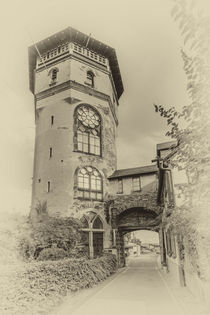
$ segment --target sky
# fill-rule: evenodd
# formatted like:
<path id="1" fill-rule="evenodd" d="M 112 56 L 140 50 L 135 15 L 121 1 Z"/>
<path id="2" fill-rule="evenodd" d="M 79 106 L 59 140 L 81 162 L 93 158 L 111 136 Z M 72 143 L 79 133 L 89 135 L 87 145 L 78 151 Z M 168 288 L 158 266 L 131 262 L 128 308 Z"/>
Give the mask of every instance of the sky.
<path id="1" fill-rule="evenodd" d="M 29 90 L 28 73 L 28 46 L 49 36 L 69 26 L 73 27 L 113 47 L 116 51 L 124 85 L 124 93 L 120 99 L 119 114 L 119 122 L 117 146 L 118 158 L 118 169 L 147 165 L 151 164 L 151 160 L 155 157 L 155 144 L 170 140 L 164 136 L 167 129 L 165 121 L 154 112 L 153 103 L 180 108 L 188 103 L 186 92 L 186 81 L 180 51 L 182 44 L 177 24 L 172 20 L 170 13 L 172 6 L 172 0 L 114 0 L 92 0 L 86 1 L 58 0 L 9 0 L 1 3 L 0 23 L 1 49 L 1 82 L 0 87 L 1 97 L 0 134 L 1 152 L 0 157 L 1 175 L 0 179 L 1 187 L 1 211 L 28 213 L 30 205 L 33 164 L 34 139 L 35 133 L 33 96 Z M 206 1 L 200 0 L 198 4 L 206 6 Z"/>
<path id="2" fill-rule="evenodd" d="M 132 238 L 136 238 L 140 240 L 141 240 L 142 243 L 152 243 L 159 244 L 159 234 L 156 232 L 144 230 L 139 230 L 141 231 L 137 231 L 131 232 L 131 240 Z"/>

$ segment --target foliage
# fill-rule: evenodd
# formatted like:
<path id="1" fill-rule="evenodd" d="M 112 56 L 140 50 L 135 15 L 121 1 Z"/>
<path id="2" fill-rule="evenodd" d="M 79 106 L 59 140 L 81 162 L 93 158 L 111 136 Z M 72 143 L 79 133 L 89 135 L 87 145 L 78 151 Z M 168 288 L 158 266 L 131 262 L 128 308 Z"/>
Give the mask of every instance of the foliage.
<path id="1" fill-rule="evenodd" d="M 28 222 L 28 233 L 25 233 L 20 241 L 20 251 L 22 255 L 25 259 L 36 259 L 45 248 L 45 254 L 44 253 L 40 256 L 44 258 L 46 253 L 47 256 L 51 252 L 52 257 L 56 258 L 59 250 L 58 248 L 56 254 L 54 250 L 54 257 L 53 255 L 53 250 L 48 249 L 54 245 L 68 253 L 68 257 L 73 251 L 75 254 L 75 249 L 78 245 L 81 239 L 80 228 L 81 228 L 81 224 L 79 220 L 71 217 L 52 217 L 48 215 L 46 210 L 44 210 L 44 215 L 40 212 L 41 215 L 39 216 L 37 221 L 33 222 Z"/>
<path id="2" fill-rule="evenodd" d="M 33 238 L 35 242 L 40 248 L 52 246 L 52 244 L 57 244 L 57 246 L 65 250 L 69 250 L 73 249 L 80 240 L 80 236 L 79 229 L 81 226 L 80 221 L 71 217 L 59 218 L 61 217 L 47 217 L 47 218 L 33 225 Z"/>
<path id="3" fill-rule="evenodd" d="M 198 179 L 200 167 L 200 164 L 210 162 L 210 142 L 208 135 L 210 134 L 209 117 L 210 112 L 209 103 L 210 99 L 209 84 L 210 77 L 209 60 L 209 50 L 210 38 L 209 34 L 210 26 L 210 18 L 201 15 L 201 12 L 197 17 L 192 9 L 190 10 L 188 1 L 176 0 L 176 4 L 172 11 L 172 15 L 179 24 L 181 34 L 184 38 L 185 48 L 181 52 L 184 64 L 184 68 L 187 78 L 187 90 L 191 103 L 187 105 L 179 112 L 173 107 L 167 109 L 163 106 L 159 105 L 155 105 L 155 109 L 161 116 L 165 117 L 170 128 L 167 135 L 178 141 L 178 147 L 174 149 L 176 153 L 171 161 L 174 165 L 188 170 L 190 174 L 192 181 Z"/>
<path id="4" fill-rule="evenodd" d="M 24 265 L 18 269 L 10 270 L 1 277 L 0 288 L 2 293 L 1 296 L 1 304 L 0 313 L 3 314 L 48 314 L 51 309 L 62 302 L 64 296 L 71 292 L 77 291 L 81 289 L 91 287 L 96 284 L 105 279 L 116 271 L 117 264 L 116 259 L 113 255 L 107 255 L 94 260 L 78 259 L 66 259 L 55 261 L 32 262 Z"/>
<path id="5" fill-rule="evenodd" d="M 47 207 L 47 202 L 45 199 L 42 203 L 39 199 L 35 207 L 35 210 L 37 214 L 38 215 L 43 217 L 43 216 L 48 214 Z"/>
<path id="6" fill-rule="evenodd" d="M 53 247 L 49 247 L 51 248 L 45 248 L 42 250 L 37 258 L 38 261 L 51 260 L 56 260 L 63 259 L 68 257 L 68 252 L 61 248 Z"/>
<path id="7" fill-rule="evenodd" d="M 208 226 L 210 222 L 209 212 L 210 204 L 210 196 L 209 192 L 210 182 L 210 177 L 208 173 L 210 169 L 210 125 L 209 121 L 210 117 L 210 92 L 209 88 L 210 82 L 210 69 L 209 65 L 210 59 L 209 51 L 210 45 L 210 18 L 193 6 L 189 1 L 183 0 L 174 0 L 175 5 L 172 10 L 172 15 L 174 19 L 179 25 L 180 34 L 183 38 L 183 48 L 181 51 L 184 65 L 184 69 L 187 79 L 187 85 L 186 89 L 190 100 L 190 104 L 183 106 L 182 110 L 178 112 L 175 107 L 167 108 L 161 105 L 155 105 L 155 111 L 167 120 L 169 129 L 166 135 L 177 141 L 177 145 L 173 148 L 172 153 L 167 159 L 170 165 L 179 169 L 185 170 L 188 180 L 188 184 L 182 187 L 181 195 L 183 199 L 183 203 L 180 208 L 176 206 L 170 217 L 170 221 L 178 233 L 184 235 L 187 247 L 191 249 L 191 254 L 192 260 L 200 256 L 200 261 L 208 258 L 206 253 L 197 253 L 203 243 L 208 237 Z M 199 266 L 202 263 L 198 262 Z"/>
<path id="8" fill-rule="evenodd" d="M 0 265 L 8 265 L 20 263 L 19 247 L 22 240 L 25 236 L 30 234 L 30 231 L 28 223 L 28 219 L 26 216 L 18 214 L 10 214 L 2 212 L 1 214 L 0 229 L 0 249 L 1 253 L 0 260 Z"/>
<path id="9" fill-rule="evenodd" d="M 5 265 L 20 263 L 22 260 L 29 261 L 37 258 L 42 250 L 49 248 L 54 244 L 59 248 L 67 253 L 68 257 L 83 257 L 87 256 L 81 243 L 81 234 L 80 232 L 81 224 L 79 220 L 71 217 L 64 218 L 56 217 L 50 217 L 47 213 L 46 205 L 40 203 L 39 221 L 38 220 L 32 224 L 31 220 L 26 216 L 18 214 L 14 215 L 15 214 L 10 215 L 6 213 L 2 213 L 0 225 L 0 251 L 1 249 L 0 265 L 4 264 Z M 54 257 L 60 257 L 56 253 Z"/>

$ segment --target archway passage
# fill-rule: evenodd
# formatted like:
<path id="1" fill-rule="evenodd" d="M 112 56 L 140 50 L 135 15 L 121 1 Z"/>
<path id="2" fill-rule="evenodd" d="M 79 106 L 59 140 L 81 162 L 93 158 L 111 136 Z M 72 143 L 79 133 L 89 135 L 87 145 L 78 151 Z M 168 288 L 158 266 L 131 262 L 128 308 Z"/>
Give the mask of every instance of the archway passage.
<path id="1" fill-rule="evenodd" d="M 153 211 L 144 209 L 145 208 L 139 208 L 135 207 L 126 210 L 120 213 L 117 219 L 117 225 L 118 229 L 124 232 L 133 231 L 143 229 L 153 230 L 157 228 L 160 222 L 160 219 L 158 215 Z"/>
<path id="2" fill-rule="evenodd" d="M 132 207 L 134 208 L 127 209 L 120 213 L 116 218 L 115 225 L 116 223 L 117 231 L 117 244 L 118 258 L 119 266 L 123 267 L 125 264 L 125 254 L 124 239 L 124 235 L 128 233 L 133 231 L 144 230 L 159 232 L 161 220 L 161 215 L 151 210 L 143 208 L 144 207 Z"/>

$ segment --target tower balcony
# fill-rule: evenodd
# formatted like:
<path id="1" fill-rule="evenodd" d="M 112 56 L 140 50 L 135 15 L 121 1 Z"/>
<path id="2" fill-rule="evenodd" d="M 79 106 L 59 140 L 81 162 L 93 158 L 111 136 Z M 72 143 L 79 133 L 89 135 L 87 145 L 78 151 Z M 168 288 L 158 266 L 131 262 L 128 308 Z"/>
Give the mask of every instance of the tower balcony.
<path id="1" fill-rule="evenodd" d="M 35 86 L 35 82 L 34 69 L 40 69 L 44 66 L 43 61 L 47 67 L 65 58 L 73 57 L 82 59 L 90 63 L 95 64 L 108 71 L 112 74 L 113 79 L 117 94 L 118 100 L 124 91 L 122 79 L 116 54 L 115 49 L 71 27 L 67 27 L 67 28 L 41 41 L 36 43 L 29 47 L 29 78 L 30 90 L 34 95 Z M 41 58 L 40 58 L 39 54 L 41 54 Z"/>
<path id="2" fill-rule="evenodd" d="M 72 55 L 79 57 L 80 56 L 84 57 L 101 65 L 107 69 L 109 69 L 109 63 L 108 59 L 101 55 L 77 43 L 69 42 L 66 43 L 47 51 L 40 56 L 37 56 L 37 64 L 36 68 L 39 68 L 43 67 L 43 62 L 47 65 L 57 61 L 67 56 Z"/>

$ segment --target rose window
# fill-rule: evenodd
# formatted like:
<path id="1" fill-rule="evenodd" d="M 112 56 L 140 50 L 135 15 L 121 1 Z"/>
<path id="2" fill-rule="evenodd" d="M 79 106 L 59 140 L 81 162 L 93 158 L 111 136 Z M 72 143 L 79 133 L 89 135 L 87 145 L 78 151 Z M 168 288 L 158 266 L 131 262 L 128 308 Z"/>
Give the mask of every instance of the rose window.
<path id="1" fill-rule="evenodd" d="M 78 108 L 77 113 L 77 150 L 83 152 L 96 155 L 101 155 L 101 124 L 100 117 L 94 109 L 87 105 L 83 105 Z"/>

